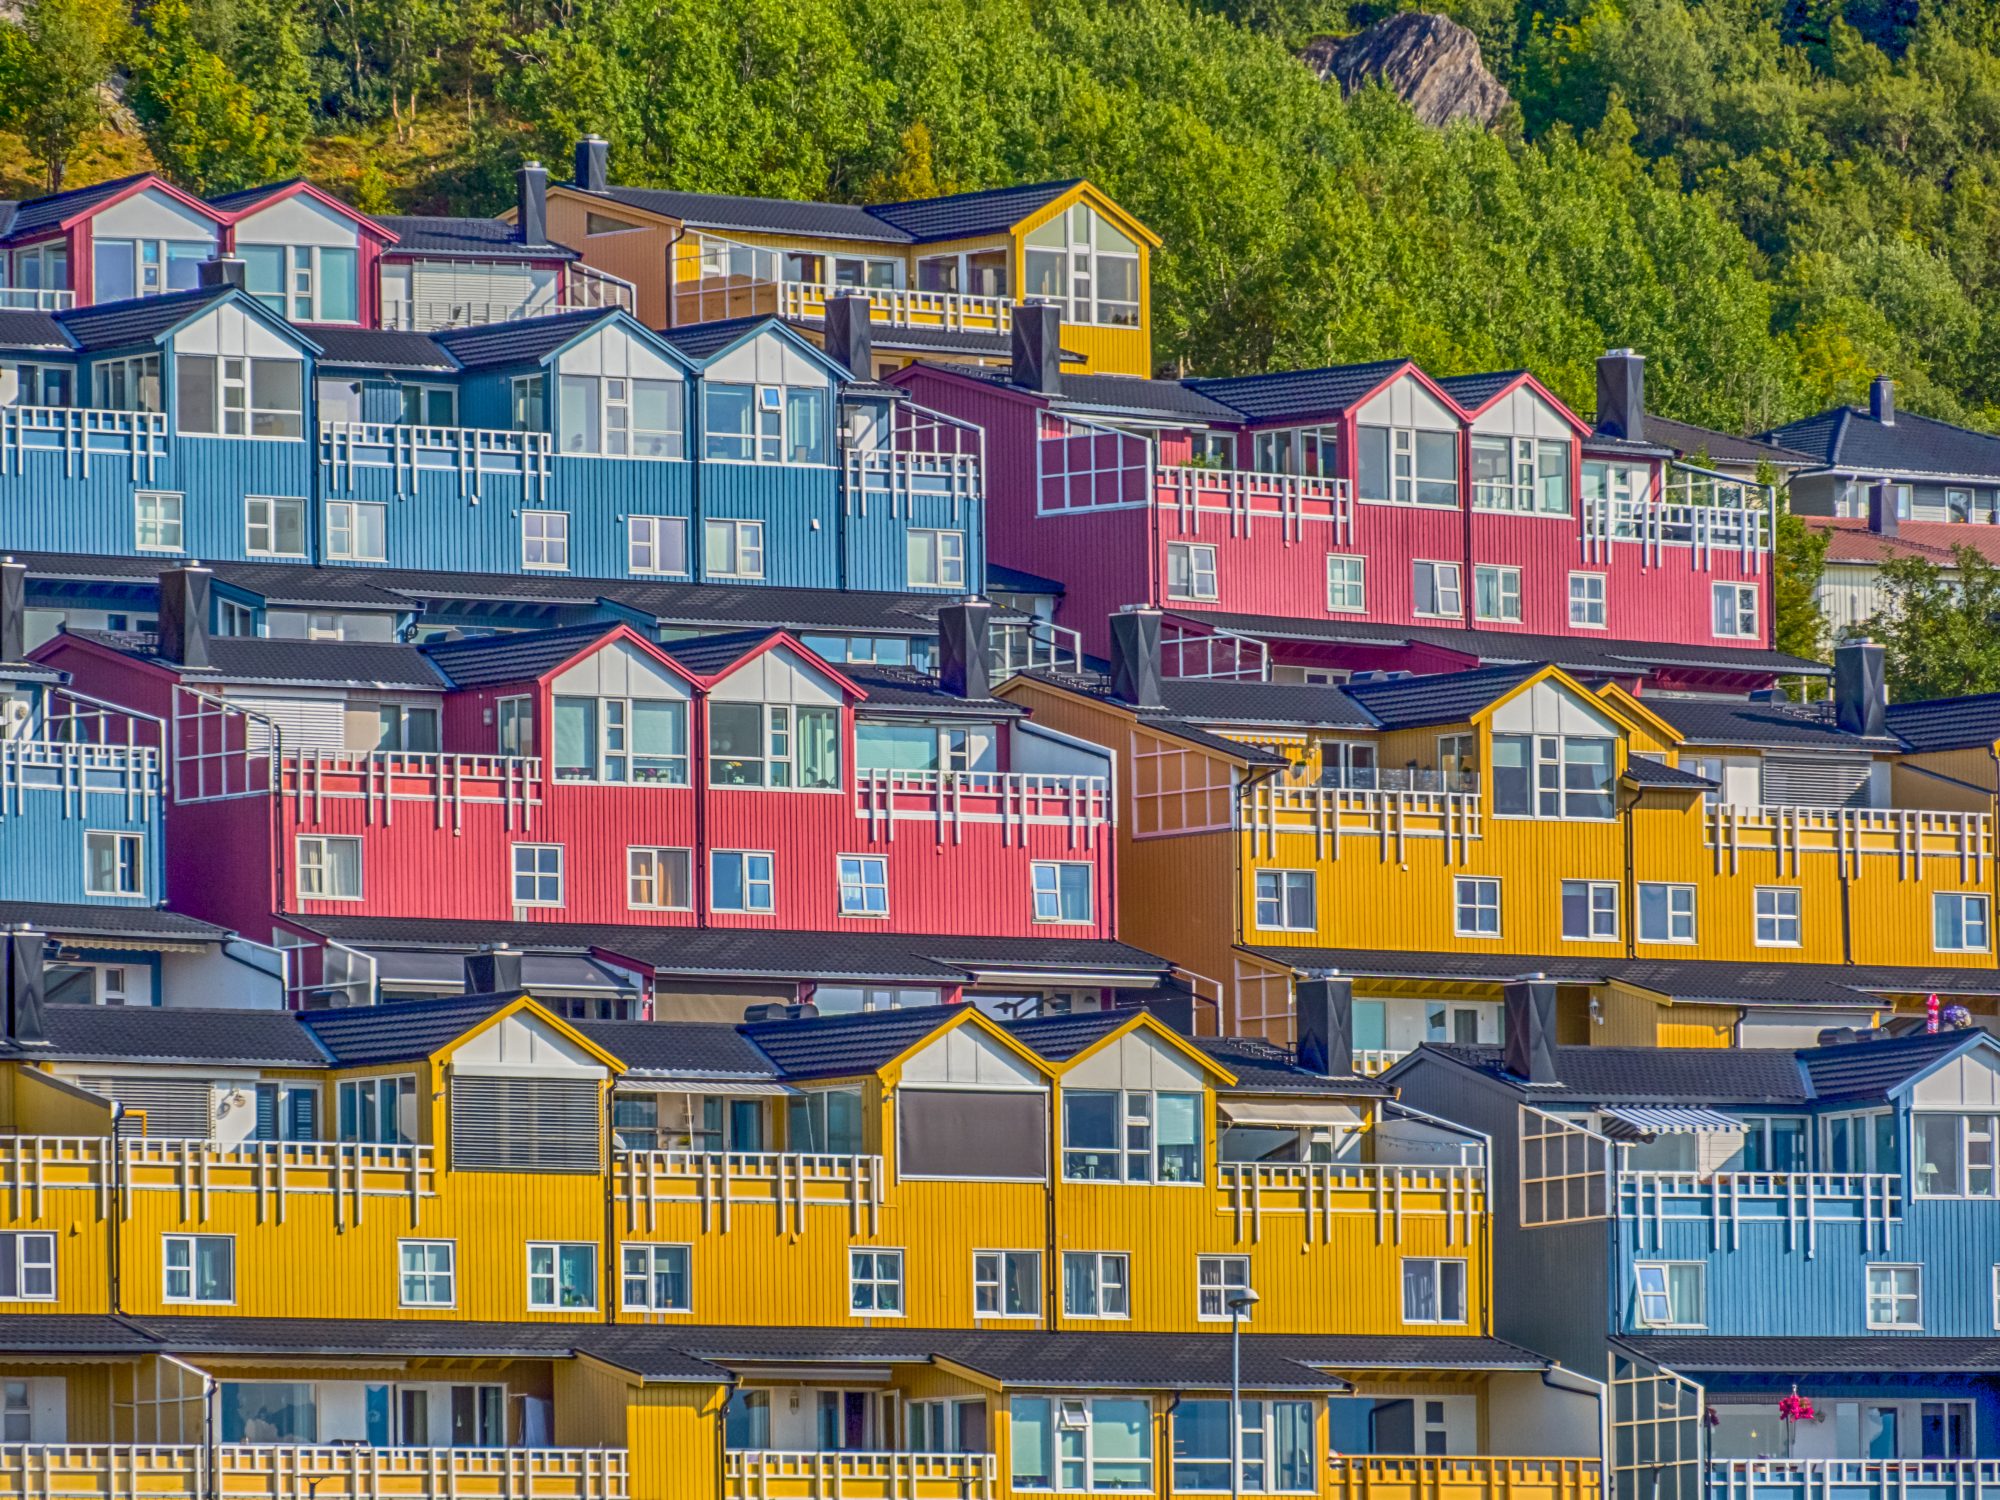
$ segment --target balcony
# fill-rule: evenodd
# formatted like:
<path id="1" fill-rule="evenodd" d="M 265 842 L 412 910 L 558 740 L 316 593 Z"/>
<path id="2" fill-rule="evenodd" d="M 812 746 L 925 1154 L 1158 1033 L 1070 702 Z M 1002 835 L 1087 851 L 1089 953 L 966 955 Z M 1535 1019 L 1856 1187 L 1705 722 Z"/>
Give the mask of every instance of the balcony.
<path id="1" fill-rule="evenodd" d="M 17 311 L 54 313 L 69 310 L 76 305 L 76 293 L 66 289 L 0 287 L 0 311 Z"/>
<path id="2" fill-rule="evenodd" d="M 1243 826 L 1250 835 L 1253 854 L 1275 859 L 1279 834 L 1311 834 L 1315 859 L 1339 858 L 1346 840 L 1373 840 L 1380 858 L 1401 863 L 1410 840 L 1443 840 L 1446 864 L 1465 863 L 1471 841 L 1483 837 L 1482 798 L 1478 792 L 1395 790 L 1286 785 L 1267 780 L 1251 786 L 1242 796 Z"/>
<path id="3" fill-rule="evenodd" d="M 30 453 L 56 455 L 60 460 L 62 478 L 88 478 L 108 464 L 131 483 L 154 483 L 158 466 L 167 454 L 168 431 L 165 414 L 157 412 L 104 410 L 94 408 L 13 406 L 0 408 L 0 476 L 27 474 Z"/>
<path id="4" fill-rule="evenodd" d="M 1447 1244 L 1468 1245 L 1485 1213 L 1485 1173 L 1480 1167 L 1353 1163 L 1222 1162 L 1218 1167 L 1219 1210 L 1233 1217 L 1235 1238 L 1241 1244 L 1261 1241 L 1267 1214 L 1277 1220 L 1303 1216 L 1306 1244 L 1332 1240 L 1334 1216 L 1360 1215 L 1372 1218 L 1379 1243 L 1401 1243 L 1404 1220 L 1412 1217 L 1443 1218 Z"/>
<path id="5" fill-rule="evenodd" d="M 1654 500 L 1586 498 L 1583 505 L 1582 555 L 1586 563 L 1609 563 L 1620 543 L 1638 545 L 1645 566 L 1663 566 L 1669 549 L 1686 549 L 1693 567 L 1705 571 L 1718 555 L 1735 554 L 1746 572 L 1759 572 L 1772 544 L 1771 523 L 1761 499 L 1755 504 L 1702 503 L 1696 500 Z"/>
<path id="6" fill-rule="evenodd" d="M 445 329 L 496 324 L 600 308 L 617 308 L 636 316 L 636 288 L 629 281 L 574 261 L 564 268 L 559 290 L 529 288 L 524 282 L 521 296 L 487 301 L 464 299 L 408 299 L 384 295 L 380 324 L 383 328 L 425 332 Z"/>
<path id="7" fill-rule="evenodd" d="M 159 753 L 152 747 L 0 737 L 0 821 L 30 812 L 35 805 L 26 800 L 31 792 L 60 792 L 67 810 L 81 811 L 107 796 L 124 800 L 128 817 L 136 817 L 147 811 L 160 790 Z"/>
<path id="8" fill-rule="evenodd" d="M 865 517 L 884 504 L 890 517 L 908 516 L 914 501 L 929 497 L 952 501 L 954 519 L 959 504 L 983 500 L 984 431 L 976 425 L 902 402 L 893 403 L 885 422 L 865 431 L 844 435 L 842 449 L 849 512 Z"/>
<path id="9" fill-rule="evenodd" d="M 1829 854 L 1837 856 L 1841 873 L 1859 876 L 1864 858 L 1894 857 L 1899 879 L 1924 879 L 1926 860 L 1955 861 L 1960 882 L 1983 885 L 1994 848 L 1990 814 L 1921 809 L 1775 805 L 1744 808 L 1717 801 L 1708 808 L 1707 833 L 1717 873 L 1737 874 L 1745 853 L 1774 855 L 1780 874 L 1798 875 L 1803 856 Z"/>
<path id="10" fill-rule="evenodd" d="M 743 1153 L 620 1150 L 613 1154 L 613 1196 L 624 1206 L 627 1232 L 655 1232 L 662 1206 L 697 1205 L 701 1229 L 729 1231 L 738 1211 L 757 1212 L 759 1224 L 769 1223 L 762 1211 L 773 1210 L 775 1227 L 799 1233 L 807 1228 L 809 1208 L 846 1207 L 849 1234 L 877 1233 L 884 1188 L 884 1170 L 881 1156 L 790 1153 Z"/>
<path id="11" fill-rule="evenodd" d="M 1016 673 L 1028 671 L 1082 672 L 1082 655 L 1079 631 L 1038 620 L 994 622 L 989 629 L 989 665 L 996 682 Z"/>
<path id="12" fill-rule="evenodd" d="M 1496 1457 L 1366 1456 L 1331 1458 L 1325 1500 L 1530 1500 L 1597 1500 L 1601 1493 L 1601 1466 L 1596 1460 L 1573 1458 Z"/>
<path id="13" fill-rule="evenodd" d="M 928 825 L 937 844 L 963 844 L 967 825 L 997 825 L 1002 845 L 1025 845 L 1030 827 L 1065 829 L 1068 848 L 1094 848 L 1112 813 L 1107 781 L 1102 777 L 1034 773 L 877 770 L 856 773 L 856 814 L 863 820 L 869 841 L 895 842 L 898 824 Z"/>
<path id="14" fill-rule="evenodd" d="M 1888 1251 L 1892 1228 L 1903 1216 L 1902 1184 L 1899 1175 L 1789 1172 L 1721 1172 L 1706 1176 L 1691 1172 L 1638 1171 L 1619 1173 L 1616 1182 L 1617 1217 L 1632 1224 L 1634 1251 L 1662 1250 L 1665 1225 L 1671 1222 L 1706 1223 L 1710 1250 L 1740 1249 L 1746 1224 L 1782 1226 L 1786 1252 L 1802 1249 L 1807 1258 L 1815 1256 L 1820 1225 L 1849 1222 L 1863 1226 L 1862 1249 Z"/>
<path id="15" fill-rule="evenodd" d="M 398 804 L 427 804 L 435 827 L 460 832 L 468 805 L 499 805 L 506 830 L 530 830 L 542 801 L 542 763 L 539 757 L 393 751 L 365 753 L 301 750 L 279 756 L 279 787 L 297 827 L 321 825 L 327 800 L 363 800 L 368 820 L 393 825 Z"/>
<path id="16" fill-rule="evenodd" d="M 624 1500 L 628 1493 L 626 1453 L 618 1449 L 371 1448 L 366 1446 L 162 1445 L 9 1445 L 0 1448 L 0 1496 L 15 1500 L 243 1500 Z"/>
<path id="17" fill-rule="evenodd" d="M 993 1454 L 960 1454 L 839 1452 L 790 1452 L 742 1450 L 725 1453 L 724 1496 L 736 1500 L 990 1500 L 995 1493 L 997 1465 Z"/>
<path id="18" fill-rule="evenodd" d="M 418 492 L 426 475 L 443 475 L 461 500 L 475 501 L 483 497 L 483 481 L 494 475 L 519 479 L 523 499 L 546 498 L 553 444 L 548 433 L 328 420 L 320 424 L 320 462 L 332 495 L 338 499 L 365 487 L 364 474 L 383 470 L 394 476 L 389 492 L 398 498 Z"/>
<path id="19" fill-rule="evenodd" d="M 927 290 L 836 285 L 782 278 L 772 284 L 777 315 L 788 320 L 823 320 L 827 301 L 839 295 L 863 295 L 870 303 L 871 322 L 899 328 L 915 328 L 1006 336 L 1011 330 L 1011 299 L 1000 297 Z"/>
<path id="20" fill-rule="evenodd" d="M 1708 1500 L 1811 1500 L 1815 1497 L 1837 1497 L 1842 1500 L 1980 1500 L 1989 1492 L 2000 1493 L 2000 1461 L 1971 1459 L 1719 1459 L 1708 1463 Z"/>

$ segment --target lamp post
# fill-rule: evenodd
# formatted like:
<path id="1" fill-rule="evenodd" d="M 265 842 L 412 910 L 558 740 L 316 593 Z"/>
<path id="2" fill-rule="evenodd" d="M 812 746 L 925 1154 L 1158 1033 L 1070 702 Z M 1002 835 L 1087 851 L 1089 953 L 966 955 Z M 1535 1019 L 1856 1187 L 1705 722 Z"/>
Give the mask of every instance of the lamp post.
<path id="1" fill-rule="evenodd" d="M 1246 1287 L 1227 1299 L 1225 1304 L 1231 1316 L 1231 1395 L 1229 1409 L 1229 1428 L 1226 1445 L 1230 1474 L 1230 1500 L 1241 1500 L 1240 1449 L 1241 1410 L 1240 1337 L 1242 1317 L 1261 1300 L 1253 1289 Z"/>

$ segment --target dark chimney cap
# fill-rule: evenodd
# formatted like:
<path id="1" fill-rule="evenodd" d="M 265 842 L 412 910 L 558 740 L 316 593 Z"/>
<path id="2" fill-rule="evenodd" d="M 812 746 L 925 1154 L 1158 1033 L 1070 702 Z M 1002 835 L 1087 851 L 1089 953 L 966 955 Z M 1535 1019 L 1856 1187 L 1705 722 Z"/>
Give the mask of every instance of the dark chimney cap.
<path id="1" fill-rule="evenodd" d="M 1895 381 L 1887 375 L 1878 375 L 1871 382 L 1869 404 L 1871 418 L 1885 426 L 1894 425 L 1896 420 Z"/>
<path id="2" fill-rule="evenodd" d="M 574 185 L 586 191 L 601 193 L 608 190 L 608 142 L 602 137 L 593 133 L 580 139 L 575 148 L 574 171 Z"/>
<path id="3" fill-rule="evenodd" d="M 547 222 L 547 172 L 538 161 L 529 160 L 517 172 L 517 230 L 519 242 L 529 247 L 548 243 Z"/>
<path id="4" fill-rule="evenodd" d="M 203 288 L 234 287 L 241 289 L 247 287 L 247 263 L 240 258 L 232 256 L 216 256 L 202 262 L 197 267 L 197 285 Z"/>
<path id="5" fill-rule="evenodd" d="M 1061 307 L 1051 302 L 1030 299 L 1016 305 L 1012 312 L 1010 378 L 1015 386 L 1040 395 L 1052 397 L 1061 395 Z"/>
<path id="6" fill-rule="evenodd" d="M 1900 517 L 1898 504 L 1899 488 L 1885 480 L 1870 486 L 1868 504 L 1869 529 L 1879 535 L 1894 536 L 1898 534 Z"/>

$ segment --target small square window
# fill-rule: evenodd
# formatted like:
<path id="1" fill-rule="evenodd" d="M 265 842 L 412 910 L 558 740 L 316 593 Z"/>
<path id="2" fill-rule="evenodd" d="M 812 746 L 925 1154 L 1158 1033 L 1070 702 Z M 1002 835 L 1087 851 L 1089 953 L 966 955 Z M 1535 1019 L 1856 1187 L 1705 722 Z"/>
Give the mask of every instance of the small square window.
<path id="1" fill-rule="evenodd" d="M 628 848 L 628 905 L 634 908 L 674 910 L 691 909 L 691 851 L 685 848 Z"/>
<path id="2" fill-rule="evenodd" d="M 1094 920 L 1093 877 L 1092 865 L 1078 862 L 1037 862 L 1032 865 L 1033 911 L 1035 921 L 1051 923 L 1086 923 Z"/>
<path id="3" fill-rule="evenodd" d="M 1033 1251 L 981 1251 L 974 1255 L 974 1315 L 981 1318 L 1033 1318 L 1041 1313 L 1041 1254 Z"/>
<path id="4" fill-rule="evenodd" d="M 690 1247 L 682 1245 L 628 1245 L 622 1251 L 623 1308 L 628 1311 L 671 1312 L 685 1313 L 691 1311 Z"/>
<path id="5" fill-rule="evenodd" d="M 1216 551 L 1213 545 L 1170 543 L 1167 550 L 1167 595 L 1170 599 L 1212 601 L 1218 598 Z"/>
<path id="6" fill-rule="evenodd" d="M 711 906 L 716 911 L 750 913 L 769 913 L 775 910 L 774 855 L 764 852 L 717 850 L 711 852 Z"/>
<path id="7" fill-rule="evenodd" d="M 1251 1291 L 1250 1260 L 1247 1256 L 1220 1255 L 1198 1257 L 1197 1274 L 1198 1301 L 1197 1316 L 1202 1321 L 1231 1320 L 1233 1315 L 1230 1304 Z M 1242 1322 L 1249 1323 L 1253 1308 L 1240 1308 Z"/>
<path id="8" fill-rule="evenodd" d="M 925 529 L 913 529 L 906 534 L 907 582 L 912 587 L 964 588 L 966 579 L 965 536 L 962 532 Z"/>
<path id="9" fill-rule="evenodd" d="M 569 517 L 567 513 L 550 511 L 523 511 L 522 516 L 523 566 L 530 569 L 547 570 L 566 570 L 570 566 L 569 549 Z"/>
<path id="10" fill-rule="evenodd" d="M 1482 620 L 1518 624 L 1522 619 L 1521 570 L 1515 567 L 1481 565 L 1474 568 L 1475 598 L 1475 616 Z"/>
<path id="11" fill-rule="evenodd" d="M 652 575 L 682 575 L 687 572 L 686 541 L 686 521 L 678 517 L 630 516 L 628 520 L 628 568 L 633 574 Z"/>
<path id="12" fill-rule="evenodd" d="M 0 1301 L 54 1301 L 56 1296 L 56 1235 L 44 1232 L 0 1233 Z"/>
<path id="13" fill-rule="evenodd" d="M 1696 939 L 1696 888 L 1692 885 L 1648 882 L 1639 884 L 1637 891 L 1639 911 L 1639 940 L 1644 942 L 1692 944 Z"/>
<path id="14" fill-rule="evenodd" d="M 903 1291 L 903 1254 L 901 1250 L 850 1250 L 850 1311 L 859 1316 L 903 1316 L 905 1311 Z"/>
<path id="15" fill-rule="evenodd" d="M 528 1245 L 528 1308 L 539 1311 L 592 1310 L 596 1308 L 596 1246 L 591 1244 L 536 1243 Z"/>
<path id="16" fill-rule="evenodd" d="M 180 552 L 184 550 L 184 498 L 178 494 L 140 492 L 135 495 L 135 543 L 137 550 L 144 552 Z"/>
<path id="17" fill-rule="evenodd" d="M 1758 888 L 1754 893 L 1754 940 L 1757 946 L 1800 946 L 1802 940 L 1801 895 L 1799 888 Z"/>
<path id="18" fill-rule="evenodd" d="M 450 1308 L 455 1303 L 455 1243 L 447 1240 L 420 1241 L 406 1240 L 400 1243 L 400 1271 L 401 1305 L 405 1307 Z"/>
<path id="19" fill-rule="evenodd" d="M 85 834 L 86 869 L 86 893 L 92 896 L 113 897 L 142 897 L 145 893 L 144 837 L 136 833 L 90 831 Z"/>
<path id="20" fill-rule="evenodd" d="M 563 904 L 563 848 L 559 845 L 538 845 L 518 844 L 513 846 L 512 892 L 514 905 L 559 906 Z"/>
<path id="21" fill-rule="evenodd" d="M 1635 1264 L 1635 1319 L 1643 1327 L 1694 1328 L 1705 1326 L 1704 1266 L 1699 1262 L 1641 1262 Z"/>
<path id="22" fill-rule="evenodd" d="M 1982 894 L 1943 892 L 1934 895 L 1934 946 L 1938 952 L 1985 952 L 1990 948 L 1989 925 L 1989 898 Z"/>
<path id="23" fill-rule="evenodd" d="M 1311 871 L 1264 871 L 1255 874 L 1256 924 L 1260 929 L 1310 931 L 1316 927 L 1315 874 Z"/>
<path id="24" fill-rule="evenodd" d="M 1119 1319 L 1129 1318 L 1129 1257 L 1122 1253 L 1066 1252 L 1063 1257 L 1063 1299 L 1065 1316 L 1076 1318 Z"/>
<path id="25" fill-rule="evenodd" d="M 1328 608 L 1330 612 L 1357 613 L 1365 610 L 1365 559 L 1357 556 L 1329 555 L 1327 560 L 1328 572 Z"/>
<path id="26" fill-rule="evenodd" d="M 246 501 L 246 551 L 255 556 L 304 557 L 306 552 L 305 504 L 304 499 L 260 497 L 248 497 Z"/>
<path id="27" fill-rule="evenodd" d="M 1413 612 L 1419 616 L 1442 617 L 1461 617 L 1463 613 L 1459 564 L 1420 561 L 1413 564 Z"/>
<path id="28" fill-rule="evenodd" d="M 300 836 L 296 844 L 296 875 L 298 894 L 302 899 L 356 901 L 362 899 L 362 842 L 358 837 Z"/>
<path id="29" fill-rule="evenodd" d="M 1403 1262 L 1404 1322 L 1461 1324 L 1467 1321 L 1466 1277 L 1467 1262 L 1456 1259 L 1406 1258 Z"/>
<path id="30" fill-rule="evenodd" d="M 1712 586 L 1713 612 L 1712 632 L 1717 638 L 1754 639 L 1760 637 L 1759 600 L 1756 585 L 1719 583 Z"/>
<path id="31" fill-rule="evenodd" d="M 234 1302 L 234 1242 L 231 1236 L 205 1235 L 169 1235 L 164 1237 L 163 1301 L 189 1303 L 228 1304 Z"/>
<path id="32" fill-rule="evenodd" d="M 1914 1265 L 1871 1265 L 1866 1268 L 1867 1296 L 1867 1328 L 1885 1330 L 1922 1330 L 1921 1295 L 1922 1267 Z"/>
<path id="33" fill-rule="evenodd" d="M 837 862 L 840 893 L 840 911 L 843 916 L 887 917 L 889 913 L 886 860 L 879 856 L 840 855 Z"/>
<path id="34" fill-rule="evenodd" d="M 1562 936 L 1568 941 L 1615 941 L 1619 938 L 1618 887 L 1614 882 L 1562 881 L 1561 886 Z"/>
<path id="35" fill-rule="evenodd" d="M 1568 580 L 1569 594 L 1569 619 L 1571 626 L 1579 628 L 1604 628 L 1608 621 L 1606 579 L 1602 574 L 1571 573 Z"/>
<path id="36" fill-rule="evenodd" d="M 1460 936 L 1495 938 L 1501 936 L 1500 881 L 1490 878 L 1460 877 L 1455 880 L 1455 933 Z"/>

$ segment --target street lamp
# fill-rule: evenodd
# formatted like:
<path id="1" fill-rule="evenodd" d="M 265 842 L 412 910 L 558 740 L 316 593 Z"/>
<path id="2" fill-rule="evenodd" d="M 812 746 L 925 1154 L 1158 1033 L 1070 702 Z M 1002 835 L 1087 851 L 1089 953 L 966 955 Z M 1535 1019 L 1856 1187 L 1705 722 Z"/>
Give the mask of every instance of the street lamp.
<path id="1" fill-rule="evenodd" d="M 1243 1316 L 1261 1300 L 1254 1289 L 1246 1287 L 1226 1299 L 1225 1305 L 1231 1316 L 1231 1395 L 1229 1411 L 1229 1431 L 1225 1448 L 1229 1461 L 1231 1500 L 1241 1500 L 1240 1452 L 1241 1412 L 1240 1335 Z"/>

